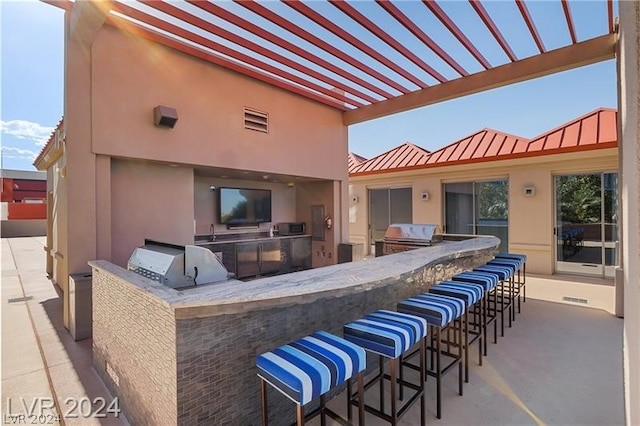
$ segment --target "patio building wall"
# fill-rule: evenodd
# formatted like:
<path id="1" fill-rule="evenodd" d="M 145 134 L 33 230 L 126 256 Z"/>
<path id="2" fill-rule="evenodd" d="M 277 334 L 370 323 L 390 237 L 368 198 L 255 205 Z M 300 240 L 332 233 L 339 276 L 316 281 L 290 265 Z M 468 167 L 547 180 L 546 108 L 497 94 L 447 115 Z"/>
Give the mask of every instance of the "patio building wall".
<path id="1" fill-rule="evenodd" d="M 368 189 L 406 186 L 412 188 L 413 222 L 437 224 L 442 230 L 445 222 L 443 184 L 448 183 L 509 179 L 509 251 L 527 254 L 527 272 L 551 275 L 554 269 L 555 249 L 554 227 L 555 223 L 554 175 L 564 174 L 613 171 L 618 169 L 617 149 L 602 149 L 587 152 L 529 157 L 524 159 L 495 161 L 472 164 L 435 167 L 403 172 L 393 172 L 350 177 L 349 195 L 358 197 L 359 203 L 350 205 L 350 241 L 368 244 Z M 535 196 L 525 196 L 524 187 L 535 187 Z M 421 194 L 426 192 L 430 195 L 428 201 L 422 201 Z"/>

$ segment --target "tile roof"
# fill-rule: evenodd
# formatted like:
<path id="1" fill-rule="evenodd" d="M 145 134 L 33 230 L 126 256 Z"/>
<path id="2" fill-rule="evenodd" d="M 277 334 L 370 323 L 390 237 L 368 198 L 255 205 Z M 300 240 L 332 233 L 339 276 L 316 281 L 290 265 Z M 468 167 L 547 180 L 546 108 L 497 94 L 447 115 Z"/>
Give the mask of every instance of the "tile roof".
<path id="1" fill-rule="evenodd" d="M 64 117 L 62 117 L 50 135 L 48 140 L 46 144 L 45 144 L 36 158 L 33 162 L 33 165 L 39 170 L 46 170 L 47 166 L 44 162 L 45 158 L 50 151 L 55 150 L 55 146 L 56 135 L 64 126 Z M 54 156 L 59 154 L 57 152 Z"/>
<path id="2" fill-rule="evenodd" d="M 362 175 L 404 170 L 510 159 L 608 148 L 617 146 L 617 110 L 608 108 L 600 108 L 549 131 L 532 140 L 489 129 L 485 129 L 442 148 L 430 154 L 412 144 L 405 144 L 378 156 L 350 170 L 350 175 Z M 416 161 L 390 161 L 406 149 L 410 145 L 428 154 Z"/>
<path id="3" fill-rule="evenodd" d="M 367 159 L 355 153 L 351 152 L 348 155 L 348 167 L 349 173 L 358 165 L 366 161 L 367 161 Z"/>
<path id="4" fill-rule="evenodd" d="M 350 174 L 355 174 L 384 171 L 391 171 L 395 169 L 401 169 L 411 167 L 418 165 L 425 164 L 427 159 L 429 158 L 430 152 L 409 142 L 407 142 L 399 146 L 355 166 L 350 172 Z"/>

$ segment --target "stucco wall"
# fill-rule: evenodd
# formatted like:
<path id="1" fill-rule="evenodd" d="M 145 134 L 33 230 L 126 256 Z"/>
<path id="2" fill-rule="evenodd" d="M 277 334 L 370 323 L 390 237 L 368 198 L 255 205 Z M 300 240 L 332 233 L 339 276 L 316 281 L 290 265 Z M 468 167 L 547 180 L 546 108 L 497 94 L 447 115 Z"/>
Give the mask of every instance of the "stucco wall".
<path id="1" fill-rule="evenodd" d="M 640 290 L 639 269 L 640 239 L 638 234 L 640 229 L 640 175 L 639 171 L 640 153 L 640 3 L 623 1 L 619 3 L 621 36 L 620 75 L 620 94 L 622 134 L 622 212 L 624 224 L 623 235 L 624 295 L 624 368 L 626 419 L 627 425 L 640 425 Z"/>
<path id="2" fill-rule="evenodd" d="M 143 244 L 145 238 L 177 244 L 193 244 L 193 227 L 194 207 L 193 194 L 194 186 L 192 169 L 187 167 L 172 167 L 158 164 L 125 160 L 111 160 L 111 182 L 112 262 L 121 266 L 125 266 L 134 249 Z"/>
<path id="3" fill-rule="evenodd" d="M 155 44 L 131 37 L 108 25 L 100 30 L 92 47 L 92 72 L 93 152 L 117 156 L 151 159 L 171 162 L 283 173 L 339 180 L 346 177 L 347 133 L 339 111 Z M 244 129 L 244 107 L 254 108 L 269 114 L 269 130 L 267 134 Z M 163 104 L 177 109 L 179 120 L 172 130 L 153 126 L 153 107 Z"/>
<path id="4" fill-rule="evenodd" d="M 523 253 L 528 255 L 527 272 L 549 275 L 553 273 L 555 262 L 555 237 L 553 233 L 555 222 L 553 176 L 561 174 L 607 171 L 617 170 L 617 149 L 608 149 L 588 152 L 543 156 L 517 160 L 510 160 L 472 165 L 440 167 L 401 173 L 378 174 L 350 178 L 350 195 L 358 195 L 359 202 L 352 209 L 349 234 L 352 241 L 368 240 L 368 189 L 407 186 L 413 187 L 413 223 L 429 223 L 438 224 L 443 230 L 444 220 L 444 200 L 443 183 L 509 179 L 509 251 Z M 535 186 L 535 197 L 525 197 L 523 192 L 525 186 Z M 429 201 L 423 201 L 420 197 L 423 192 L 429 192 Z"/>

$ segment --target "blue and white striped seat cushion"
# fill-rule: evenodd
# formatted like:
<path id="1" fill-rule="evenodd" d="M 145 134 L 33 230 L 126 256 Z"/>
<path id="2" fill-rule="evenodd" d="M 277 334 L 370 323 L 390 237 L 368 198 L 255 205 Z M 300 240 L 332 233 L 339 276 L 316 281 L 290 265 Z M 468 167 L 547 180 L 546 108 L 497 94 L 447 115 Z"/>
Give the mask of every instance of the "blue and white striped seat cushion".
<path id="1" fill-rule="evenodd" d="M 260 355 L 256 359 L 256 365 L 258 369 L 258 375 L 298 404 L 303 405 L 317 398 L 336 386 L 364 370 L 366 366 L 366 352 L 360 347 L 344 339 L 324 331 L 320 331 Z"/>
<path id="2" fill-rule="evenodd" d="M 397 310 L 400 312 L 420 316 L 426 319 L 429 324 L 443 327 L 459 317 L 465 312 L 465 303 L 460 299 L 448 296 L 424 293 L 417 296 L 402 301 L 397 304 Z"/>
<path id="3" fill-rule="evenodd" d="M 387 310 L 378 310 L 362 318 L 344 325 L 343 330 L 344 338 L 362 347 L 371 352 L 391 358 L 398 357 L 427 335 L 427 321 L 420 317 Z"/>
<path id="4" fill-rule="evenodd" d="M 496 265 L 488 265 L 486 264 L 473 269 L 473 271 L 480 272 L 489 272 L 498 275 L 500 280 L 508 280 L 513 275 L 510 268 L 500 266 Z"/>
<path id="5" fill-rule="evenodd" d="M 444 295 L 463 299 L 467 307 L 469 307 L 477 303 L 484 295 L 484 289 L 482 285 L 470 283 L 449 281 L 445 281 L 431 287 L 428 291 L 431 293 Z"/>
<path id="6" fill-rule="evenodd" d="M 497 258 L 516 259 L 520 261 L 524 264 L 527 260 L 527 256 L 523 254 L 511 253 L 501 253 L 495 256 Z"/>
<path id="7" fill-rule="evenodd" d="M 514 258 L 498 257 L 497 256 L 490 262 L 496 262 L 500 263 L 507 262 L 516 265 L 516 269 L 520 269 L 523 265 L 524 263 L 522 260 Z"/>
<path id="8" fill-rule="evenodd" d="M 485 265 L 492 266 L 499 266 L 506 267 L 510 269 L 512 275 L 516 273 L 516 272 L 520 267 L 519 262 L 516 260 L 496 259 L 494 259 L 490 261 Z"/>
<path id="9" fill-rule="evenodd" d="M 492 291 L 497 285 L 499 278 L 496 274 L 485 274 L 485 273 L 469 271 L 458 274 L 452 277 L 452 281 L 457 281 L 478 284 L 482 285 L 486 292 Z"/>

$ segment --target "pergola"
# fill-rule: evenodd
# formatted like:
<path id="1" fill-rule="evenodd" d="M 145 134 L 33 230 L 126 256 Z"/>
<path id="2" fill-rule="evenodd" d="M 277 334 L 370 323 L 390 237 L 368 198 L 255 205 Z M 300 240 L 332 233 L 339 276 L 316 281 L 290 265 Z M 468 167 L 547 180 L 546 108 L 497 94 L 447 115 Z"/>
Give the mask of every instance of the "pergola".
<path id="1" fill-rule="evenodd" d="M 361 2 L 338 0 L 306 2 L 295 0 L 262 2 L 251 0 L 238 0 L 219 2 L 187 0 L 171 1 L 156 0 L 77 2 L 66 0 L 42 0 L 71 12 L 72 31 L 92 31 L 86 25 L 98 27 L 105 23 L 209 62 L 342 110 L 344 123 L 349 125 L 478 92 L 614 58 L 616 51 L 616 25 L 614 21 L 613 0 L 597 0 L 589 5 L 600 11 L 592 14 L 577 13 L 585 4 L 577 0 L 483 2 L 476 0 L 453 2 L 430 0 L 407 2 L 380 0 Z M 515 44 L 529 44 L 530 49 L 515 49 Z M 553 38 L 553 48 L 548 48 L 544 40 Z M 503 12 L 510 8 L 512 15 L 506 19 Z M 580 38 L 581 31 L 590 35 Z M 73 26 L 74 22 L 86 27 Z"/>

